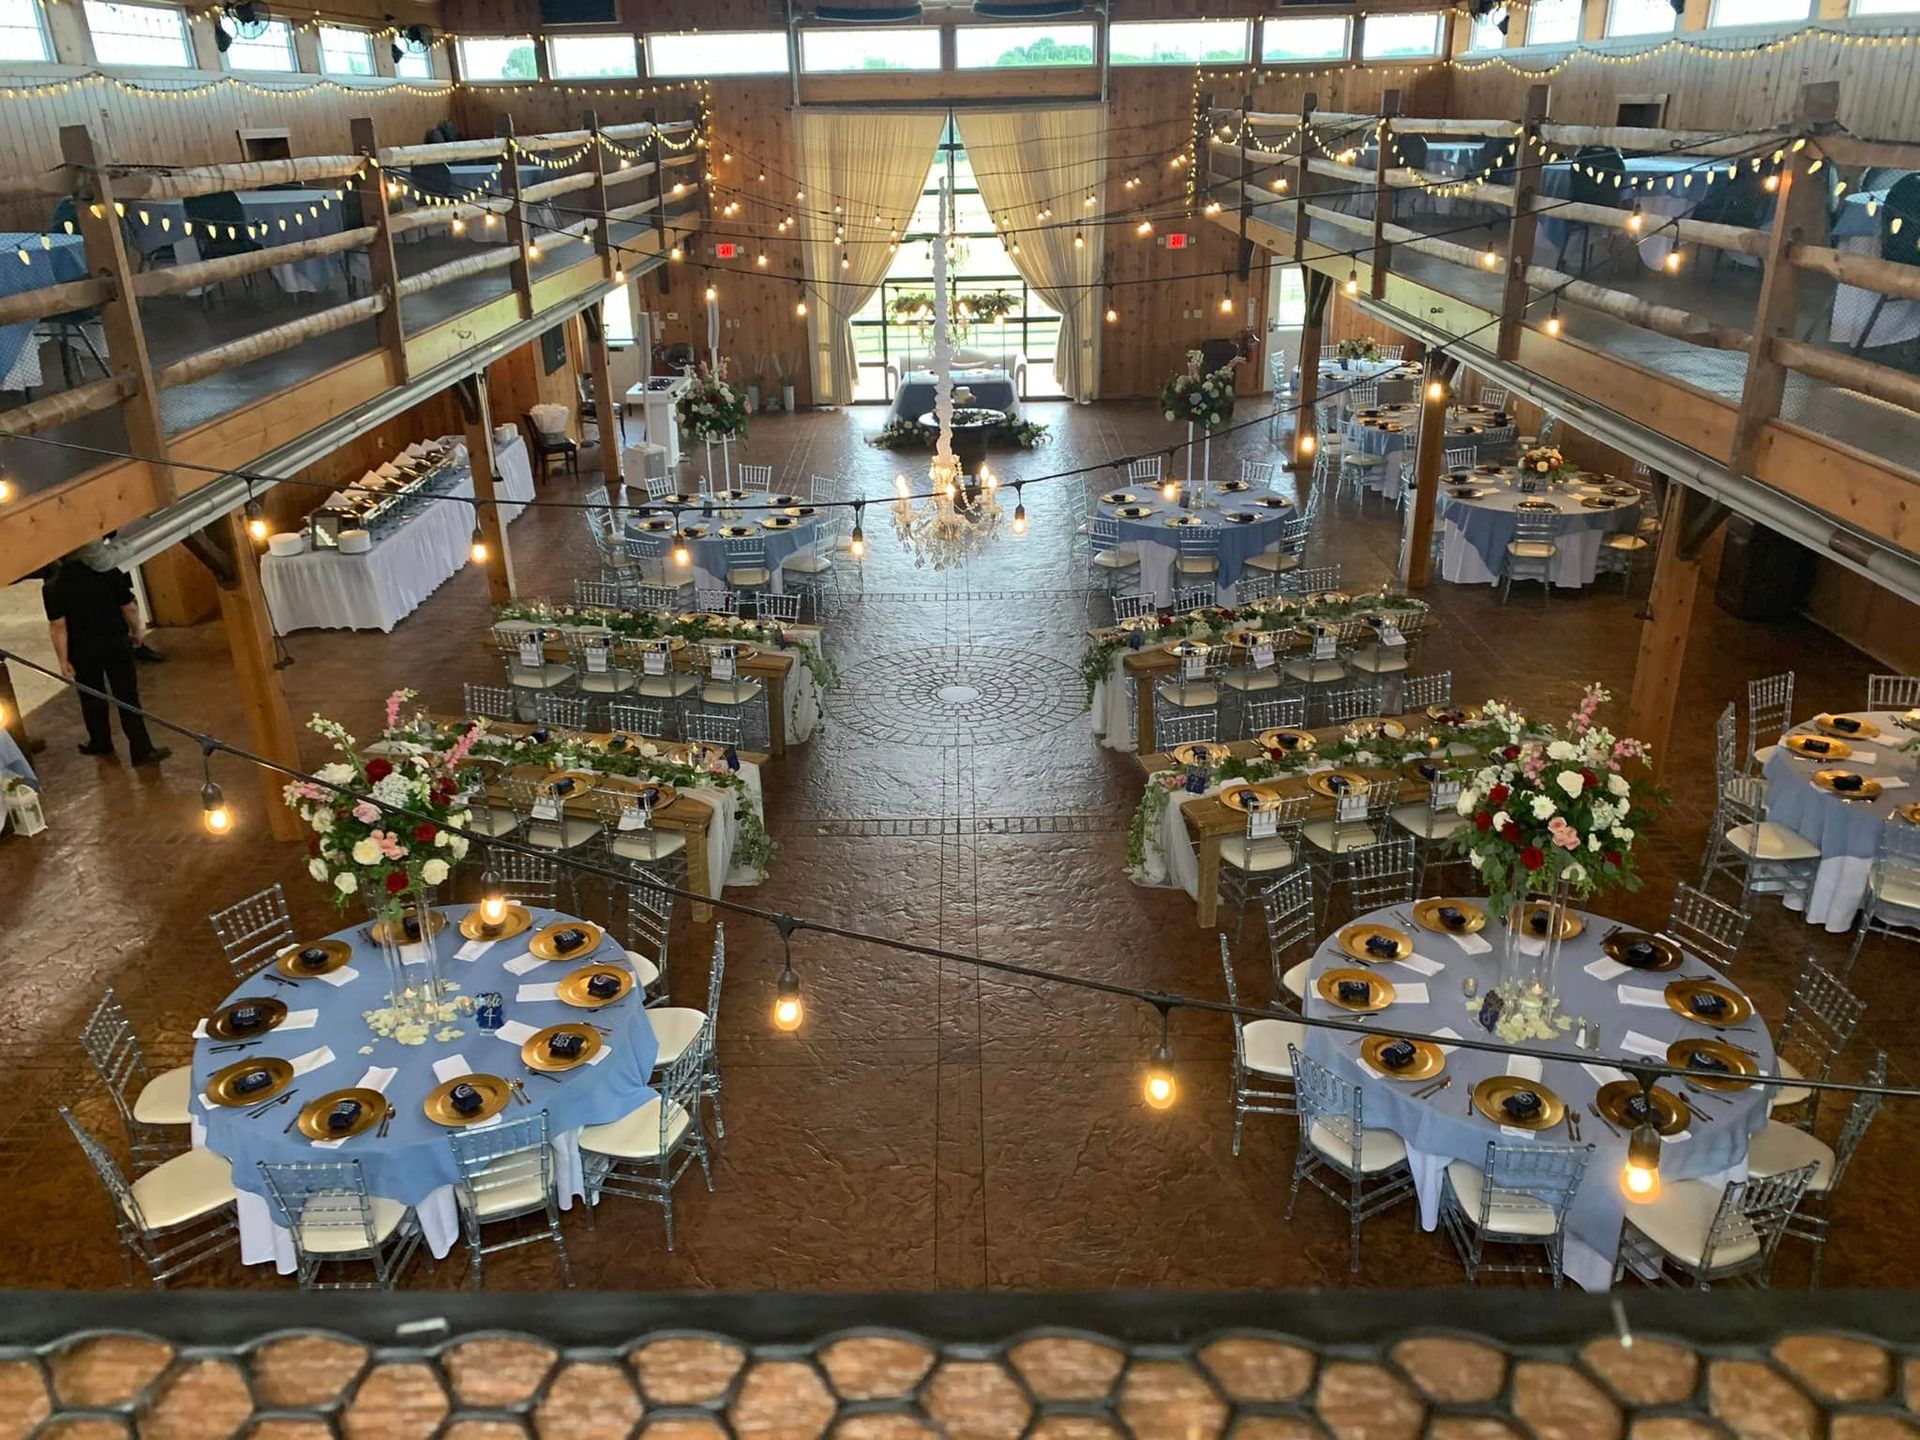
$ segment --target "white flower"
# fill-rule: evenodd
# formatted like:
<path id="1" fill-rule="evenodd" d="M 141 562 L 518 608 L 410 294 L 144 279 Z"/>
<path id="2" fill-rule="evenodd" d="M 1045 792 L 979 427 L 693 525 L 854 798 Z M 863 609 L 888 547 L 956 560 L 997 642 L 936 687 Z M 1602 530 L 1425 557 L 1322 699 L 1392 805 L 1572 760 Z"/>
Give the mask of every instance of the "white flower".
<path id="1" fill-rule="evenodd" d="M 370 837 L 361 840 L 352 847 L 351 857 L 355 864 L 372 865 L 380 859 L 382 854 L 380 845 Z"/>
<path id="2" fill-rule="evenodd" d="M 1483 852 L 1476 850 L 1469 853 L 1469 861 L 1473 868 L 1477 871 L 1483 868 L 1485 857 Z"/>
<path id="3" fill-rule="evenodd" d="M 310 876 L 315 880 L 324 882 L 327 878 L 327 867 L 324 861 L 318 857 L 309 859 L 308 868 Z"/>
<path id="4" fill-rule="evenodd" d="M 436 832 L 433 843 L 436 848 L 446 848 L 455 837 L 449 830 L 441 829 Z"/>
<path id="5" fill-rule="evenodd" d="M 1584 785 L 1583 777 L 1578 771 L 1568 770 L 1561 772 L 1556 778 L 1556 784 L 1571 798 L 1578 797 Z"/>
<path id="6" fill-rule="evenodd" d="M 336 823 L 331 812 L 316 808 L 311 817 L 311 824 L 316 834 L 324 836 L 332 832 Z"/>
<path id="7" fill-rule="evenodd" d="M 353 768 L 345 763 L 335 762 L 320 767 L 314 774 L 319 781 L 330 784 L 344 784 L 354 778 Z"/>
<path id="8" fill-rule="evenodd" d="M 422 868 L 422 879 L 426 884 L 435 885 L 443 883 L 450 873 L 450 866 L 443 860 L 435 858 L 427 861 Z"/>
<path id="9" fill-rule="evenodd" d="M 335 876 L 334 885 L 342 894 L 351 894 L 356 892 L 358 888 L 358 878 L 352 872 L 345 872 Z"/>
<path id="10" fill-rule="evenodd" d="M 1579 884 L 1584 882 L 1586 875 L 1584 868 L 1577 862 L 1566 866 L 1562 873 L 1562 878 L 1570 884 Z"/>
<path id="11" fill-rule="evenodd" d="M 448 848 L 456 861 L 464 858 L 469 849 L 470 842 L 464 837 L 455 836 L 450 840 Z"/>
<path id="12" fill-rule="evenodd" d="M 1601 843 L 1598 833 L 1589 834 L 1588 841 L 1588 848 L 1590 852 L 1599 852 L 1601 848 Z"/>
<path id="13" fill-rule="evenodd" d="M 1492 819 L 1491 827 L 1495 832 L 1503 831 L 1512 818 L 1507 811 L 1502 810 L 1495 813 Z"/>
<path id="14" fill-rule="evenodd" d="M 1632 828 L 1625 826 L 1615 826 L 1612 832 L 1614 839 L 1622 845 L 1630 844 L 1636 834 Z"/>
<path id="15" fill-rule="evenodd" d="M 1471 814 L 1478 805 L 1478 796 L 1475 790 L 1463 788 L 1458 798 L 1456 806 L 1457 812 L 1463 816 Z"/>
<path id="16" fill-rule="evenodd" d="M 1551 796 L 1543 794 L 1532 797 L 1530 802 L 1533 816 L 1536 820 L 1545 820 L 1553 815 L 1557 807 Z"/>
<path id="17" fill-rule="evenodd" d="M 1575 746 L 1566 740 L 1554 740 L 1547 747 L 1547 758 L 1558 761 L 1569 761 L 1575 759 L 1578 753 Z"/>
<path id="18" fill-rule="evenodd" d="M 1630 784 L 1620 773 L 1608 773 L 1606 784 L 1610 793 L 1623 799 L 1630 794 Z"/>

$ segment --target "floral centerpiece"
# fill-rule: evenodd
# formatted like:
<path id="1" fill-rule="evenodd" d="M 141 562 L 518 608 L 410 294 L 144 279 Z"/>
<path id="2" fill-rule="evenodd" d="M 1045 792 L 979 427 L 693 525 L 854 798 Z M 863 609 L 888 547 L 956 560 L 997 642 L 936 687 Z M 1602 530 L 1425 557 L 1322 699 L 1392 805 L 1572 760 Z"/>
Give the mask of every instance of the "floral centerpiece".
<path id="1" fill-rule="evenodd" d="M 1197 424 L 1210 431 L 1221 426 L 1231 417 L 1235 399 L 1233 368 L 1239 358 L 1216 370 L 1203 373 L 1201 350 L 1188 350 L 1186 368 L 1163 383 L 1160 396 L 1164 419 L 1173 423 Z"/>
<path id="2" fill-rule="evenodd" d="M 677 419 L 687 434 L 709 444 L 745 433 L 747 426 L 747 414 L 743 397 L 725 380 L 727 363 L 723 357 L 713 369 L 703 362 L 696 367 L 688 389 L 676 403 Z"/>
<path id="3" fill-rule="evenodd" d="M 1523 452 L 1518 462 L 1518 469 L 1525 475 L 1556 478 L 1571 468 L 1559 447 L 1548 445 L 1536 445 Z"/>
<path id="4" fill-rule="evenodd" d="M 936 433 L 918 422 L 917 417 L 892 419 L 870 438 L 867 443 L 877 448 L 892 450 L 924 450 L 932 447 Z M 1045 443 L 1050 433 L 1048 425 L 1009 415 L 994 425 L 988 436 L 989 442 L 1012 444 L 1024 449 L 1034 449 Z"/>
<path id="5" fill-rule="evenodd" d="M 1344 339 L 1338 342 L 1336 349 L 1337 358 L 1345 365 L 1355 361 L 1372 362 L 1380 359 L 1380 347 L 1375 337 L 1368 335 Z"/>

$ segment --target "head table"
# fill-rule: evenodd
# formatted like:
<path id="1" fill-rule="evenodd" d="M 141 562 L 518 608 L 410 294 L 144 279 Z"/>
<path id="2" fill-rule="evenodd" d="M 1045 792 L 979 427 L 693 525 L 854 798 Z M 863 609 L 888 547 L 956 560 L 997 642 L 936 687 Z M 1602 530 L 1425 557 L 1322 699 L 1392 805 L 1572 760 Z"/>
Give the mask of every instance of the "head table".
<path id="1" fill-rule="evenodd" d="M 1641 516 L 1639 491 L 1596 475 L 1575 475 L 1567 484 L 1542 484 L 1537 492 L 1521 491 L 1517 472 L 1507 466 L 1478 466 L 1472 471 L 1457 471 L 1443 477 L 1436 505 L 1436 519 L 1442 531 L 1441 578 L 1460 584 L 1498 584 L 1506 546 L 1514 540 L 1523 510 L 1538 505 L 1549 506 L 1556 550 L 1549 575 L 1555 587 L 1574 588 L 1594 583 L 1601 548 L 1608 536 L 1637 528 Z"/>
<path id="2" fill-rule="evenodd" d="M 1271 489 L 1236 480 L 1196 486 L 1192 505 L 1162 499 L 1161 491 L 1150 486 L 1130 486 L 1102 494 L 1099 513 L 1116 521 L 1120 544 L 1135 546 L 1140 557 L 1139 592 L 1166 602 L 1182 582 L 1175 570 L 1182 529 L 1214 527 L 1218 533 L 1218 570 L 1213 579 L 1217 604 L 1235 605 L 1237 585 L 1247 561 L 1278 543 L 1283 524 L 1297 514 L 1291 499 Z M 1195 584 L 1204 584 L 1206 577 L 1196 577 Z"/>
<path id="3" fill-rule="evenodd" d="M 529 1104 L 508 1103 L 501 1124 L 546 1110 L 562 1207 L 585 1193 L 577 1137 L 582 1127 L 613 1122 L 649 1101 L 657 1044 L 637 984 L 621 1000 L 595 1010 L 578 1008 L 552 997 L 553 983 L 588 961 L 626 966 L 624 951 L 611 936 L 563 962 L 532 959 L 527 944 L 542 927 L 575 917 L 535 908 L 524 934 L 489 942 L 464 940 L 457 927 L 468 906 L 442 907 L 450 922 L 437 938 L 441 973 L 464 997 L 495 990 L 503 996 L 507 1025 L 491 1034 L 466 1015 L 418 1046 L 375 1037 L 362 1014 L 386 1005 L 385 964 L 367 926 L 353 927 L 326 937 L 352 946 L 348 965 L 325 976 L 301 978 L 292 988 L 265 979 L 272 969 L 237 986 L 224 1004 L 246 997 L 282 1001 L 289 1011 L 281 1024 L 245 1050 L 214 1051 L 215 1038 L 198 1038 L 192 1062 L 194 1142 L 232 1162 L 244 1263 L 273 1263 L 282 1274 L 296 1269 L 291 1238 L 271 1213 L 259 1164 L 359 1159 L 371 1194 L 415 1207 L 425 1241 L 436 1258 L 445 1256 L 459 1237 L 454 1160 L 446 1127 L 428 1118 L 422 1104 L 436 1086 L 467 1072 L 521 1080 Z M 310 1140 L 292 1123 L 302 1105 L 346 1087 L 380 1090 L 394 1106 L 388 1135 L 371 1130 L 339 1143 Z M 213 1104 L 205 1094 L 211 1077 L 228 1064 L 279 1057 L 294 1064 L 293 1099 L 260 1113 Z M 568 1021 L 597 1023 L 606 1032 L 600 1058 L 554 1077 L 534 1072 L 521 1059 L 521 1042 L 542 1028 Z"/>
<path id="4" fill-rule="evenodd" d="M 1811 720 L 1789 730 L 1763 767 L 1768 782 L 1766 818 L 1794 830 L 1819 848 L 1821 855 L 1810 899 L 1789 895 L 1785 903 L 1791 908 L 1804 908 L 1805 919 L 1838 934 L 1851 928 L 1865 896 L 1871 869 L 1886 825 L 1920 825 L 1920 809 L 1911 782 L 1920 757 L 1903 754 L 1898 747 L 1920 737 L 1920 722 L 1910 723 L 1895 712 L 1838 712 L 1833 718 L 1857 723 L 1860 728 L 1849 735 L 1840 727 Z M 1845 798 L 1815 779 L 1826 771 L 1849 771 L 1876 782 L 1880 791 L 1874 797 Z M 1790 737 L 1808 737 L 1829 745 L 1827 754 L 1797 754 L 1783 742 Z"/>
<path id="5" fill-rule="evenodd" d="M 1566 1125 L 1538 1132 L 1494 1123 L 1470 1107 L 1473 1087 L 1488 1076 L 1505 1073 L 1542 1084 L 1578 1113 L 1583 1142 L 1593 1149 L 1568 1218 L 1563 1272 L 1586 1290 L 1605 1290 L 1610 1284 L 1622 1217 L 1630 1212 L 1617 1182 L 1626 1154 L 1626 1137 L 1589 1109 L 1600 1085 L 1630 1078 L 1617 1066 L 1640 1058 L 1664 1061 L 1671 1042 L 1724 1036 L 1753 1053 L 1760 1072 L 1774 1070 L 1772 1044 L 1758 1016 L 1718 1032 L 1669 1008 L 1660 992 L 1674 979 L 1727 978 L 1694 956 L 1667 973 L 1632 970 L 1606 957 L 1601 946 L 1611 924 L 1602 917 L 1578 913 L 1583 931 L 1563 941 L 1557 986 L 1563 1013 L 1599 1024 L 1598 1050 L 1578 1051 L 1568 1036 L 1528 1046 L 1565 1052 L 1564 1061 L 1447 1047 L 1444 1071 L 1454 1082 L 1428 1099 L 1413 1098 L 1422 1086 L 1378 1072 L 1360 1055 L 1360 1041 L 1342 1032 L 1309 1030 L 1306 1053 L 1361 1089 L 1365 1126 L 1392 1130 L 1405 1142 L 1424 1229 L 1437 1227 L 1445 1166 L 1454 1159 L 1482 1166 L 1488 1144 L 1570 1143 Z M 1492 1038 L 1474 1022 L 1481 999 L 1465 1000 L 1462 981 L 1473 975 L 1482 998 L 1497 980 L 1499 936 L 1490 918 L 1484 933 L 1459 937 L 1422 928 L 1405 906 L 1356 917 L 1356 922 L 1392 926 L 1411 938 L 1416 949 L 1402 961 L 1370 967 L 1396 987 L 1396 999 L 1378 1014 L 1380 1025 L 1439 1038 Z M 1687 1128 L 1663 1140 L 1660 1168 L 1664 1180 L 1699 1179 L 1723 1184 L 1745 1178 L 1748 1140 L 1767 1124 L 1767 1090 L 1752 1085 L 1704 1097 L 1677 1078 L 1659 1084 L 1693 1111 Z M 1328 969 L 1357 966 L 1334 933 L 1312 956 L 1304 1010 L 1309 1017 L 1353 1018 L 1352 1013 L 1320 997 L 1314 982 Z M 1480 907 L 1485 900 L 1461 899 L 1452 903 Z"/>

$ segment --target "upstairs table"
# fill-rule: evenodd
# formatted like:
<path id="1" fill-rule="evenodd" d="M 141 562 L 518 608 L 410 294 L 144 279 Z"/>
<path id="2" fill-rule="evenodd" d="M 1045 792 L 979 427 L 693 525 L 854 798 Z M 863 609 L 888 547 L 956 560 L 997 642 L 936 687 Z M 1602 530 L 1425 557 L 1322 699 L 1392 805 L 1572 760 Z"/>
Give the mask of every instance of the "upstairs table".
<path id="1" fill-rule="evenodd" d="M 276 190 L 239 191 L 237 196 L 248 228 L 238 238 L 250 237 L 266 250 L 342 231 L 342 207 L 337 192 L 330 190 Z M 176 264 L 196 263 L 201 257 L 199 241 L 204 222 L 194 222 L 194 234 L 187 233 L 188 216 L 184 199 L 129 202 L 125 219 L 136 246 L 144 257 L 170 247 Z M 270 267 L 278 288 L 289 294 L 314 294 L 332 289 L 344 275 L 340 256 L 319 256 Z M 220 240 L 227 240 L 226 226 L 218 226 Z"/>
<path id="2" fill-rule="evenodd" d="M 28 232 L 0 232 L 0 296 L 10 296 L 86 278 L 87 268 L 84 240 L 78 235 L 45 235 Z M 43 383 L 40 350 L 35 334 L 38 325 L 46 322 L 25 321 L 0 327 L 0 390 L 17 391 L 34 389 Z"/>

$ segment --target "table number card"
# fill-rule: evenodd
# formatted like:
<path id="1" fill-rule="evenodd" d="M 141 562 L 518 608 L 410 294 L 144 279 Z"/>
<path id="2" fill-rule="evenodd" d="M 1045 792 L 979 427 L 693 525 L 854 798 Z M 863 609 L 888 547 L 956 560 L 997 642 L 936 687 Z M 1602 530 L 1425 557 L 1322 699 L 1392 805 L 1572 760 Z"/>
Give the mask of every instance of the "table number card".
<path id="1" fill-rule="evenodd" d="M 560 818 L 560 802 L 552 796 L 548 795 L 535 800 L 531 809 L 531 815 L 534 820 L 546 822 L 557 822 Z"/>
<path id="2" fill-rule="evenodd" d="M 1314 661 L 1335 659 L 1336 637 L 1332 632 L 1323 631 L 1315 634 L 1311 654 Z"/>
<path id="3" fill-rule="evenodd" d="M 530 668 L 540 668 L 544 666 L 544 634 L 536 630 L 524 634 L 518 644 L 519 663 Z"/>
<path id="4" fill-rule="evenodd" d="M 1182 677 L 1186 679 L 1196 679 L 1205 677 L 1206 657 L 1203 651 L 1182 655 L 1181 666 Z"/>
<path id="5" fill-rule="evenodd" d="M 617 823 L 617 829 L 622 832 L 629 832 L 649 829 L 651 825 L 651 807 L 642 800 L 623 809 Z"/>
<path id="6" fill-rule="evenodd" d="M 1477 1015 L 1478 1022 L 1484 1030 L 1490 1033 L 1494 1032 L 1504 1010 L 1504 998 L 1496 991 L 1489 991 L 1484 998 Z"/>
<path id="7" fill-rule="evenodd" d="M 606 643 L 597 640 L 588 642 L 584 648 L 585 667 L 589 673 L 606 674 L 609 668 L 609 650 Z"/>
<path id="8" fill-rule="evenodd" d="M 1253 645 L 1251 651 L 1251 665 L 1255 668 L 1264 670 L 1272 668 L 1275 662 L 1275 649 L 1271 637 L 1263 635 Z"/>
<path id="9" fill-rule="evenodd" d="M 1404 637 L 1393 623 L 1383 620 L 1376 627 L 1376 633 L 1379 645 L 1386 647 L 1403 647 L 1405 643 Z"/>
<path id="10" fill-rule="evenodd" d="M 710 663 L 711 678 L 718 681 L 730 682 L 735 679 L 737 672 L 737 654 L 733 647 L 723 646 L 715 649 L 712 653 Z"/>
<path id="11" fill-rule="evenodd" d="M 1254 839 L 1272 838 L 1278 831 L 1279 811 L 1274 809 L 1257 809 L 1248 813 L 1248 837 Z"/>
<path id="12" fill-rule="evenodd" d="M 664 676 L 667 672 L 669 653 L 667 647 L 658 645 L 649 645 L 642 654 L 642 673 L 649 676 Z"/>
<path id="13" fill-rule="evenodd" d="M 1336 806 L 1337 818 L 1341 823 L 1365 821 L 1367 814 L 1367 796 L 1363 791 L 1343 795 L 1338 798 Z"/>

